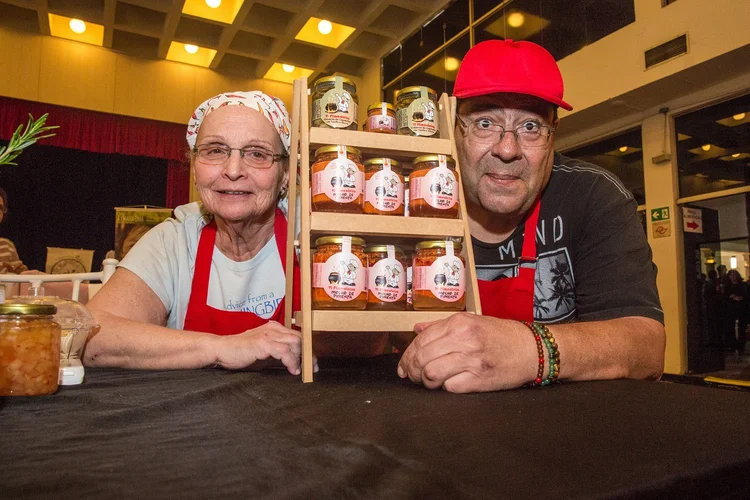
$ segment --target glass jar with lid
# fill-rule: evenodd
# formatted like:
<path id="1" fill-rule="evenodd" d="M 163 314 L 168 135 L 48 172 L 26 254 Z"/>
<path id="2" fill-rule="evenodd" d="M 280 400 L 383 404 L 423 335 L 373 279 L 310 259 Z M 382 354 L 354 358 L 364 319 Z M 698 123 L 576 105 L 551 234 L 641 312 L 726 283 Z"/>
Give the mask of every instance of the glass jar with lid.
<path id="1" fill-rule="evenodd" d="M 421 217 L 458 218 L 459 206 L 459 187 L 455 167 L 455 160 L 448 155 L 423 155 L 414 159 L 414 169 L 409 177 L 410 186 L 409 217 Z"/>
<path id="2" fill-rule="evenodd" d="M 61 330 L 59 325 L 52 319 L 57 310 L 55 306 L 50 304 L 0 304 L 0 396 L 17 395 L 39 395 L 52 394 L 58 389 L 59 379 Z"/>
<path id="3" fill-rule="evenodd" d="M 396 134 L 396 109 L 392 104 L 385 102 L 377 102 L 367 107 L 367 118 L 365 130 L 371 132 L 391 134 Z"/>
<path id="4" fill-rule="evenodd" d="M 406 291 L 406 275 L 407 263 L 402 249 L 392 245 L 378 245 L 365 248 L 368 268 L 367 273 L 368 295 L 367 310 L 405 310 L 407 296 Z"/>
<path id="5" fill-rule="evenodd" d="M 459 253 L 462 247 L 460 242 L 446 241 L 426 241 L 416 244 L 416 253 L 413 260 L 412 277 L 412 306 L 414 310 L 452 310 L 461 311 L 465 309 L 465 290 L 466 286 L 465 269 L 465 261 Z"/>
<path id="6" fill-rule="evenodd" d="M 327 236 L 316 239 L 316 251 L 313 255 L 312 284 L 312 309 L 356 309 L 363 310 L 367 307 L 366 256 L 364 252 L 365 241 L 360 238 L 348 236 Z"/>
<path id="7" fill-rule="evenodd" d="M 316 79 L 312 95 L 312 112 L 311 121 L 313 127 L 358 130 L 357 120 L 358 98 L 356 86 L 351 80 L 340 76 L 330 76 Z"/>
<path id="8" fill-rule="evenodd" d="M 373 158 L 364 161 L 365 173 L 365 196 L 364 213 L 379 215 L 404 215 L 404 180 L 400 162 L 387 158 Z"/>
<path id="9" fill-rule="evenodd" d="M 361 154 L 358 149 L 350 146 L 337 145 L 339 146 L 326 146 L 319 148 L 315 151 L 315 161 L 311 168 L 311 175 L 312 207 L 313 211 L 348 213 L 363 213 L 365 178 L 364 166 L 361 162 Z"/>
<path id="10" fill-rule="evenodd" d="M 401 89 L 396 98 L 397 131 L 399 135 L 405 135 L 431 137 L 439 138 L 439 116 L 438 97 L 436 91 L 428 87 L 420 86 L 414 86 Z"/>

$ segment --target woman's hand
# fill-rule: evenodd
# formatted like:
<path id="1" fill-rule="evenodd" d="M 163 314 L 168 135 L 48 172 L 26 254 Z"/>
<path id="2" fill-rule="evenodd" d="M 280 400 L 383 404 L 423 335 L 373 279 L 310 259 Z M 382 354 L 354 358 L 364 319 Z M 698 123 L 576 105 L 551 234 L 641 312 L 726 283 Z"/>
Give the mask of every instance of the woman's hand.
<path id="1" fill-rule="evenodd" d="M 216 336 L 217 354 L 217 365 L 227 369 L 241 369 L 265 364 L 258 361 L 273 359 L 279 360 L 292 375 L 299 375 L 301 371 L 301 337 L 300 332 L 287 328 L 275 321 L 271 321 L 257 328 L 249 330 L 237 335 Z M 317 360 L 313 359 L 314 371 L 318 371 Z"/>

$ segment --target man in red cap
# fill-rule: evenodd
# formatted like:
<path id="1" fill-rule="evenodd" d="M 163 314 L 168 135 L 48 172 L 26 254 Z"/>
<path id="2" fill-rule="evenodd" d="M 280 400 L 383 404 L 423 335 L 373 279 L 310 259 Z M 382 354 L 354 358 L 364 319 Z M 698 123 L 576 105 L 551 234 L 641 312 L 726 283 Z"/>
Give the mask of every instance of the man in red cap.
<path id="1" fill-rule="evenodd" d="M 554 133 L 558 124 L 557 108 L 572 109 L 563 99 L 563 80 L 554 58 L 538 44 L 497 39 L 476 45 L 465 56 L 455 81 L 454 94 L 458 98 L 456 140 L 474 250 L 483 316 L 461 313 L 442 321 L 416 325 L 417 336 L 401 358 L 397 373 L 427 387 L 459 392 L 488 391 L 531 385 L 544 385 L 559 380 L 585 380 L 623 378 L 657 378 L 662 374 L 665 343 L 663 317 L 655 281 L 656 270 L 638 215 L 635 200 L 614 175 L 591 164 L 567 158 L 554 152 Z"/>

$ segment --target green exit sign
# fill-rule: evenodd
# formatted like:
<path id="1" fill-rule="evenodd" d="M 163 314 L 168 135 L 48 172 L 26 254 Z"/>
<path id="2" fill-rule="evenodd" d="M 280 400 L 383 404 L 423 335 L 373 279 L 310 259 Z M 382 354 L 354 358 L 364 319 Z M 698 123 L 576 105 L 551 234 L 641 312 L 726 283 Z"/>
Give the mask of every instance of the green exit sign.
<path id="1" fill-rule="evenodd" d="M 651 209 L 651 221 L 653 222 L 669 220 L 670 218 L 669 207 L 661 207 L 663 208 Z"/>

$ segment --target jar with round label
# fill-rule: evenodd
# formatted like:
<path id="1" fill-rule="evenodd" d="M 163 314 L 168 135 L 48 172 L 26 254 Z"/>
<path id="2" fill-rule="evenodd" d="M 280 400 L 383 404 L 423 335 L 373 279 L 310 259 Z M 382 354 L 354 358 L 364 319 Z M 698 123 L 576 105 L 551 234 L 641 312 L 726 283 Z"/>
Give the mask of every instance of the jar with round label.
<path id="1" fill-rule="evenodd" d="M 405 87 L 397 94 L 396 101 L 397 134 L 402 135 L 432 137 L 439 138 L 439 118 L 438 97 L 436 91 L 428 87 L 420 86 Z"/>
<path id="2" fill-rule="evenodd" d="M 367 120 L 365 126 L 366 131 L 379 133 L 396 134 L 396 109 L 392 104 L 385 102 L 377 102 L 367 107 Z"/>
<path id="3" fill-rule="evenodd" d="M 313 256 L 312 283 L 312 309 L 353 309 L 364 310 L 367 305 L 367 259 L 364 251 L 365 241 L 361 238 L 346 236 L 327 236 L 316 239 L 316 245 L 317 249 Z"/>
<path id="4" fill-rule="evenodd" d="M 414 169 L 409 178 L 410 186 L 409 217 L 421 217 L 458 218 L 459 206 L 459 190 L 458 179 L 455 169 L 455 162 L 450 156 L 442 155 L 426 155 L 417 157 L 414 161 Z"/>
<path id="5" fill-rule="evenodd" d="M 52 304 L 0 304 L 0 396 L 23 395 L 40 395 L 53 394 L 58 388 L 59 380 L 61 333 L 61 326 L 52 319 L 57 310 Z"/>
<path id="6" fill-rule="evenodd" d="M 313 211 L 348 213 L 363 213 L 365 179 L 364 166 L 361 162 L 361 155 L 359 150 L 350 146 L 327 146 L 317 149 L 315 153 L 315 162 L 311 168 L 311 175 L 312 207 Z"/>
<path id="7" fill-rule="evenodd" d="M 416 245 L 416 252 L 413 262 L 412 305 L 414 310 L 452 310 L 461 311 L 465 309 L 465 290 L 466 286 L 465 269 L 465 261 L 459 253 L 461 249 L 461 244 L 453 241 L 425 241 Z"/>
<path id="8" fill-rule="evenodd" d="M 311 122 L 313 127 L 358 130 L 357 120 L 358 98 L 356 86 L 351 80 L 340 76 L 330 76 L 316 79 L 312 96 L 312 105 Z"/>
<path id="9" fill-rule="evenodd" d="M 364 213 L 379 215 L 404 215 L 404 180 L 400 162 L 386 158 L 373 158 L 364 161 L 365 173 L 365 198 Z"/>
<path id="10" fill-rule="evenodd" d="M 390 245 L 379 245 L 365 248 L 368 265 L 367 279 L 368 283 L 368 310 L 406 310 L 406 275 L 407 263 L 401 248 Z"/>

